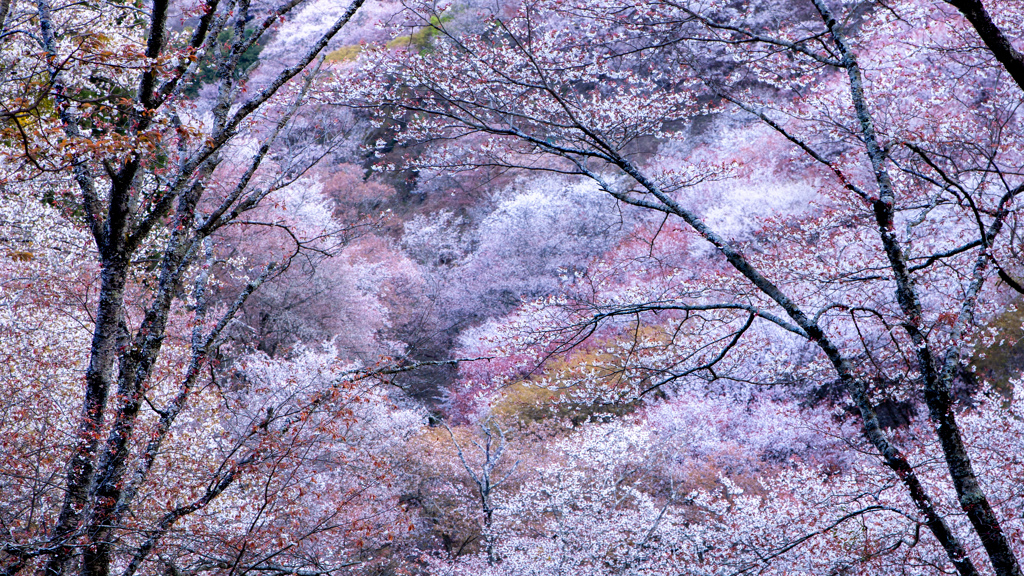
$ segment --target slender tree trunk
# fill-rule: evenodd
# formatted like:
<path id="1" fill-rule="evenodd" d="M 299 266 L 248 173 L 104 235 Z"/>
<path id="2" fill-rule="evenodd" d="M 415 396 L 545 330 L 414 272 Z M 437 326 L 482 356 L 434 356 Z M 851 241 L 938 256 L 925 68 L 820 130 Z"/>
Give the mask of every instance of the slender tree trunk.
<path id="1" fill-rule="evenodd" d="M 745 257 L 695 215 L 676 203 L 627 159 L 618 157 L 615 163 L 665 205 L 663 212 L 677 215 L 720 251 L 731 265 L 763 293 L 780 305 L 812 342 L 825 353 L 847 391 L 852 395 L 862 421 L 862 430 L 866 438 L 880 453 L 886 466 L 894 472 L 907 489 L 918 510 L 925 517 L 925 523 L 936 538 L 961 576 L 975 576 L 979 574 L 959 539 L 936 509 L 932 499 L 905 456 L 888 438 L 881 429 L 875 409 L 869 398 L 863 382 L 855 377 L 849 362 L 816 322 L 808 316 L 779 288 L 751 264 Z M 911 290 L 902 292 L 903 297 L 910 296 L 913 302 L 917 295 Z"/>
<path id="2" fill-rule="evenodd" d="M 127 261 L 121 257 L 103 260 L 100 295 L 90 354 L 90 361 L 85 378 L 85 396 L 75 443 L 67 470 L 64 502 L 56 526 L 51 535 L 51 540 L 56 546 L 57 552 L 51 557 L 44 570 L 46 576 L 58 576 L 64 573 L 65 566 L 74 551 L 73 540 L 88 506 L 90 489 L 95 475 L 95 459 L 104 422 L 114 364 L 118 354 L 117 348 L 122 329 L 124 291 L 126 283 Z"/>
<path id="3" fill-rule="evenodd" d="M 823 0 L 812 0 L 842 57 L 842 62 L 849 79 L 851 95 L 861 130 L 861 137 L 871 164 L 880 193 L 872 204 L 879 235 L 896 284 L 896 299 L 904 316 L 903 327 L 917 349 L 918 366 L 924 378 L 924 393 L 930 419 L 940 442 L 961 506 L 968 516 L 984 546 L 995 571 L 1000 576 L 1021 576 L 1019 565 L 987 497 L 981 487 L 969 458 L 953 412 L 950 389 L 952 374 L 945 378 L 938 368 L 926 335 L 922 328 L 922 309 L 914 280 L 909 271 L 906 254 L 895 233 L 895 192 L 886 167 L 886 154 L 879 142 L 865 94 L 862 75 L 856 56 L 847 44 L 839 24 Z M 984 281 L 982 273 L 987 257 L 984 252 L 988 245 L 988 238 L 983 238 L 983 252 L 979 259 L 978 282 Z M 959 313 L 962 319 L 973 312 L 973 302 L 969 297 Z M 993 231 L 997 233 L 1000 221 L 996 220 Z M 960 3 L 978 4 L 971 0 L 964 0 Z M 983 229 L 982 236 L 989 236 Z"/>
<path id="4" fill-rule="evenodd" d="M 1024 91 L 1024 55 L 1014 48 L 1010 40 L 1000 28 L 996 25 L 980 0 L 946 0 L 952 5 L 958 9 L 968 20 L 997 60 L 1001 63 L 1019 87 Z"/>
<path id="5" fill-rule="evenodd" d="M 0 0 L 0 34 L 4 33 L 6 21 L 11 9 L 12 5 L 12 0 Z"/>

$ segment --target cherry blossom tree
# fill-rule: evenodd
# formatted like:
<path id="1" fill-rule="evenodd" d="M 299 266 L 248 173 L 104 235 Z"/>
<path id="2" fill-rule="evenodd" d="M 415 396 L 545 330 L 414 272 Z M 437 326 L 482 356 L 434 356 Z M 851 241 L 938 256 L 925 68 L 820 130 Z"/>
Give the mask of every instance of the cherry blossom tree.
<path id="1" fill-rule="evenodd" d="M 526 477 L 496 493 L 491 531 L 496 545 L 493 553 L 431 556 L 430 567 L 436 573 L 475 574 L 569 574 L 584 571 L 597 574 L 830 574 L 900 574 L 928 572 L 947 562 L 942 547 L 923 533 L 911 496 L 869 453 L 848 451 L 843 444 L 856 425 L 825 410 L 805 410 L 792 401 L 759 400 L 742 406 L 724 397 L 677 397 L 621 420 L 588 426 L 550 443 L 545 457 L 533 459 Z M 986 485 L 1002 514 L 1014 515 L 1019 497 L 1011 486 L 1020 476 L 1019 466 L 1006 460 L 1020 442 L 1017 429 L 1019 383 L 1008 408 L 1001 394 L 983 399 L 962 424 L 981 464 L 1004 472 Z M 957 493 L 943 470 L 940 446 L 928 439 L 927 422 L 921 420 L 900 432 L 908 457 L 938 496 L 944 513 L 959 530 L 970 524 L 957 510 Z"/>
<path id="2" fill-rule="evenodd" d="M 878 5 L 811 0 L 805 3 L 647 2 L 524 2 L 516 11 L 492 15 L 488 29 L 479 35 L 449 30 L 434 4 L 412 4 L 409 17 L 435 30 L 431 51 L 396 55 L 385 49 L 369 56 L 360 91 L 338 86 L 338 98 L 360 98 L 410 112 L 409 140 L 438 142 L 433 154 L 416 161 L 424 167 L 455 169 L 494 166 L 561 172 L 588 178 L 621 203 L 656 212 L 708 246 L 716 261 L 702 272 L 679 272 L 650 291 L 639 285 L 590 301 L 560 300 L 565 316 L 538 305 L 536 315 L 571 329 L 545 341 L 554 350 L 574 344 L 618 320 L 627 363 L 612 372 L 639 394 L 691 379 L 751 381 L 743 360 L 767 342 L 785 340 L 813 347 L 814 355 L 777 364 L 776 374 L 797 368 L 802 379 L 834 383 L 859 416 L 862 437 L 914 505 L 913 517 L 945 552 L 944 568 L 964 574 L 1021 574 L 1012 536 L 1017 520 L 993 507 L 987 467 L 972 460 L 955 393 L 976 342 L 985 338 L 984 324 L 1007 300 L 1005 285 L 1017 289 L 1011 264 L 1016 244 L 1016 197 L 1021 193 L 1020 86 L 1011 81 L 1020 59 L 1010 39 L 1021 19 L 1017 4 L 984 7 L 980 2 L 951 2 L 968 20 L 947 5 L 910 1 Z M 790 148 L 769 172 L 779 181 L 812 181 L 811 205 L 798 218 L 769 213 L 755 228 L 759 234 L 730 235 L 714 225 L 705 201 L 728 183 L 756 176 L 745 164 L 765 163 L 760 150 Z M 884 426 L 878 413 L 885 401 L 922 401 L 945 467 L 941 482 L 911 456 L 912 448 Z M 750 155 L 722 162 L 713 135 L 702 143 L 680 127 L 707 113 L 745 118 L 769 128 Z M 674 155 L 651 153 L 651 144 L 675 139 Z M 944 486 L 953 487 L 959 511 L 942 506 Z M 467 136 L 476 144 L 467 151 L 450 142 Z"/>
<path id="3" fill-rule="evenodd" d="M 347 477 L 330 467 L 347 459 L 354 422 L 363 417 L 353 405 L 384 400 L 351 388 L 353 366 L 293 366 L 296 386 L 290 394 L 255 398 L 256 390 L 273 389 L 282 382 L 261 382 L 247 367 L 230 368 L 221 347 L 247 297 L 307 249 L 317 249 L 324 230 L 311 225 L 309 214 L 280 219 L 259 206 L 289 206 L 288 190 L 325 154 L 322 138 L 293 156 L 284 145 L 295 144 L 292 124 L 315 84 L 325 50 L 364 2 L 355 0 L 318 28 L 303 48 L 254 71 L 254 55 L 306 1 L 255 3 L 249 1 L 94 3 L 40 1 L 4 3 L 0 12 L 0 136 L 3 201 L 5 385 L 2 432 L 5 456 L 0 563 L 5 574 L 25 573 L 101 575 L 145 572 L 328 573 L 351 561 L 352 546 L 323 542 L 324 533 L 347 538 L 360 523 L 343 509 L 380 478 L 379 472 Z M 240 259 L 222 244 L 242 230 L 276 230 L 282 240 L 260 258 Z M 319 507 L 300 498 L 302 492 L 324 493 L 326 485 L 338 490 Z"/>

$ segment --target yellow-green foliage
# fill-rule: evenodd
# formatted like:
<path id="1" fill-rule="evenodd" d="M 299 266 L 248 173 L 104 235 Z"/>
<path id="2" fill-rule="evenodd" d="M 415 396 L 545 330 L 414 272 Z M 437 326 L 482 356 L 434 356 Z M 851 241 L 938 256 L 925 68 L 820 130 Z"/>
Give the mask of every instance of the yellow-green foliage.
<path id="1" fill-rule="evenodd" d="M 329 62 L 343 62 L 352 61 L 356 59 L 363 49 L 363 46 L 359 45 L 348 45 L 337 49 L 327 54 L 325 59 Z"/>
<path id="2" fill-rule="evenodd" d="M 32 130 L 38 127 L 44 120 L 57 119 L 57 109 L 55 101 L 52 97 L 43 97 L 50 89 L 50 80 L 47 74 L 35 74 L 23 86 L 23 91 L 17 95 L 11 94 L 6 104 L 13 113 L 5 117 L 12 123 L 2 122 L 0 126 L 14 128 L 17 135 L 16 141 L 21 139 L 21 130 L 15 129 L 19 127 L 23 130 Z"/>
<path id="3" fill-rule="evenodd" d="M 637 400 L 626 401 L 614 403 L 596 403 L 567 400 L 567 391 L 552 390 L 521 382 L 506 388 L 501 398 L 493 408 L 492 413 L 501 419 L 512 418 L 517 419 L 523 425 L 550 420 L 568 422 L 575 426 L 591 420 L 601 421 L 633 412 L 641 403 Z"/>
<path id="4" fill-rule="evenodd" d="M 400 36 L 393 39 L 385 45 L 389 48 L 397 48 L 406 47 L 411 49 L 414 48 L 420 52 L 430 51 L 431 39 L 440 33 L 442 24 L 451 20 L 451 16 L 444 16 L 440 18 L 433 16 L 430 19 L 430 24 L 409 35 Z"/>
<path id="5" fill-rule="evenodd" d="M 516 420 L 523 425 L 553 420 L 577 426 L 589 420 L 605 420 L 633 412 L 640 404 L 640 399 L 628 397 L 619 402 L 611 403 L 591 402 L 573 399 L 575 388 L 573 382 L 584 372 L 594 370 L 610 372 L 605 386 L 614 389 L 616 384 L 609 367 L 616 366 L 615 355 L 600 348 L 578 350 L 561 359 L 549 361 L 542 375 L 535 380 L 544 379 L 548 382 L 542 387 L 537 385 L 534 379 L 517 382 L 505 388 L 492 408 L 492 414 L 502 420 Z"/>

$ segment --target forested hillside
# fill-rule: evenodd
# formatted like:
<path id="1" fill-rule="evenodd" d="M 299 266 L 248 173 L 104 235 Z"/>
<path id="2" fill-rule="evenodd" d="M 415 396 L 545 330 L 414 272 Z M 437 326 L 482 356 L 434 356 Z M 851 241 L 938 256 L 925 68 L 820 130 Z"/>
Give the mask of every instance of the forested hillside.
<path id="1" fill-rule="evenodd" d="M 452 0 L 0 0 L 0 568 L 4 576 L 653 575 L 1020 575 L 1024 551 L 1024 270 L 1024 3 L 1017 0 Z"/>

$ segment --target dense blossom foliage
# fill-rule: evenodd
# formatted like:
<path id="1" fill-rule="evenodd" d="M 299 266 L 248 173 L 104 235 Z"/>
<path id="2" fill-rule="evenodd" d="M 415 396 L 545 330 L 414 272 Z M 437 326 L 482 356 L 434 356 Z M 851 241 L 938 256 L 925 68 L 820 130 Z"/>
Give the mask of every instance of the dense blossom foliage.
<path id="1" fill-rule="evenodd" d="M 410 161 L 416 166 L 462 170 L 492 165 L 579 174 L 625 205 L 664 214 L 664 224 L 688 237 L 689 258 L 665 265 L 653 234 L 648 255 L 663 272 L 650 280 L 639 256 L 626 261 L 635 269 L 617 278 L 597 268 L 586 292 L 570 292 L 522 311 L 511 331 L 524 333 L 518 344 L 548 355 L 590 340 L 593 358 L 542 386 L 574 389 L 563 397 L 620 401 L 694 380 L 773 384 L 789 379 L 835 389 L 831 394 L 858 414 L 863 437 L 902 484 L 925 526 L 946 553 L 948 566 L 969 575 L 988 565 L 998 574 L 1020 574 L 1007 515 L 998 513 L 984 487 L 984 464 L 973 462 L 956 412 L 957 390 L 976 387 L 966 367 L 975 344 L 989 345 L 979 328 L 1007 303 L 998 282 L 1019 286 L 1012 278 L 1017 247 L 1015 200 L 1021 191 L 1018 110 L 1024 85 L 1011 76 L 1022 61 L 1019 53 L 1006 47 L 1006 32 L 976 3 L 902 3 L 878 7 L 810 1 L 806 6 L 747 3 L 739 11 L 726 3 L 529 2 L 490 17 L 488 30 L 477 33 L 449 29 L 434 4 L 413 4 L 409 16 L 436 31 L 431 51 L 371 54 L 361 81 L 339 89 L 339 96 L 386 102 L 412 114 L 407 140 L 459 139 L 473 144 L 466 151 L 445 143 Z M 729 188 L 766 178 L 793 189 L 810 181 L 806 207 L 794 213 L 763 213 L 755 228 L 739 231 L 715 211 L 728 206 Z M 884 414 L 922 401 L 959 505 L 971 523 L 966 531 L 943 506 L 945 491 L 913 457 L 913 442 L 888 429 L 900 421 Z M 746 132 L 773 156 L 692 137 L 685 124 L 710 113 L 761 124 L 765 130 Z M 981 541 L 986 558 L 971 556 L 975 537 Z M 711 252 L 693 253 L 696 239 Z M 660 140 L 663 150 L 644 150 Z"/>
<path id="2" fill-rule="evenodd" d="M 1024 414 L 1020 205 L 1024 158 L 1024 3 L 974 0 L 510 0 L 506 2 L 154 0 L 133 3 L 0 0 L 0 568 L 4 575 L 353 575 L 972 574 L 1019 575 L 1024 539 Z"/>

